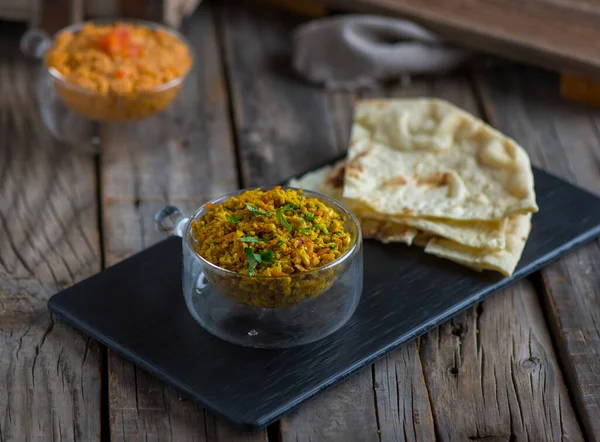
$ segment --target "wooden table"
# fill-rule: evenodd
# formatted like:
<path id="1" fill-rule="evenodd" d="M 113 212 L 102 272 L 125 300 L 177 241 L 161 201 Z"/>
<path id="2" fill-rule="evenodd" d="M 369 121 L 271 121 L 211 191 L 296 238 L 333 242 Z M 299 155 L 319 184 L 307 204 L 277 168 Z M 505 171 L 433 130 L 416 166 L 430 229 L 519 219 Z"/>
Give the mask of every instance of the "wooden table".
<path id="1" fill-rule="evenodd" d="M 17 55 L 16 45 L 23 28 L 3 23 L 0 41 L 0 442 L 11 441 L 323 441 L 515 441 L 600 440 L 600 249 L 597 240 L 495 296 L 362 371 L 335 388 L 321 394 L 263 432 L 242 433 L 48 313 L 45 301 L 54 293 L 162 239 L 153 224 L 153 214 L 167 203 L 190 209 L 219 194 L 240 187 L 270 184 L 320 163 L 345 150 L 355 94 L 327 92 L 300 82 L 290 71 L 290 31 L 302 18 L 253 2 L 205 2 L 183 28 L 197 50 L 198 62 L 177 104 L 157 117 L 134 125 L 100 127 L 102 155 L 92 156 L 54 142 L 39 118 L 34 89 L 36 66 Z M 600 194 L 600 112 L 560 100 L 556 74 L 506 63 L 493 69 L 470 71 L 433 79 L 416 79 L 408 86 L 392 85 L 365 96 L 439 96 L 459 104 L 518 140 L 529 152 L 534 164 L 592 191 Z"/>

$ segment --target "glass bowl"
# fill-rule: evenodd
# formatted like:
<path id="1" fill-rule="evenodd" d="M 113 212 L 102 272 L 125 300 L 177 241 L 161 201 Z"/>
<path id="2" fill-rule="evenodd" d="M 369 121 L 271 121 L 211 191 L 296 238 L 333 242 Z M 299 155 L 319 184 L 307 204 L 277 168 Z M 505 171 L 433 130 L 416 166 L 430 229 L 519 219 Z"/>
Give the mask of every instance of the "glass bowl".
<path id="1" fill-rule="evenodd" d="M 362 234 L 359 223 L 351 211 L 338 201 L 315 192 L 303 191 L 307 197 L 315 197 L 345 217 L 344 229 L 352 236 L 352 244 L 344 254 L 327 265 L 308 272 L 282 276 L 252 277 L 227 270 L 213 264 L 196 253 L 194 245 L 196 241 L 191 232 L 191 224 L 204 216 L 207 212 L 206 204 L 217 205 L 248 190 L 244 189 L 219 197 L 200 207 L 194 215 L 188 218 L 176 207 L 168 206 L 157 213 L 155 219 L 160 231 L 182 236 L 183 270 L 182 277 L 183 293 L 188 309 L 195 320 L 204 328 L 213 334 L 229 342 L 249 347 L 270 348 L 285 348 L 304 344 L 324 338 L 342 327 L 354 313 L 362 294 L 363 270 Z"/>
<path id="2" fill-rule="evenodd" d="M 38 86 L 38 102 L 43 121 L 49 129 L 60 141 L 78 144 L 93 137 L 94 123 L 124 123 L 142 120 L 161 112 L 171 105 L 180 92 L 184 81 L 193 67 L 195 60 L 194 52 L 188 40 L 177 31 L 156 23 L 140 20 L 118 19 L 116 20 L 94 20 L 75 24 L 64 28 L 51 38 L 43 31 L 39 29 L 28 30 L 21 39 L 21 50 L 25 55 L 43 61 Z M 118 23 L 141 26 L 154 30 L 160 30 L 172 35 L 185 45 L 191 59 L 190 68 L 182 75 L 153 88 L 120 94 L 110 90 L 104 93 L 84 88 L 72 82 L 57 70 L 47 65 L 44 55 L 64 32 L 76 33 L 87 24 L 102 25 L 113 25 Z"/>

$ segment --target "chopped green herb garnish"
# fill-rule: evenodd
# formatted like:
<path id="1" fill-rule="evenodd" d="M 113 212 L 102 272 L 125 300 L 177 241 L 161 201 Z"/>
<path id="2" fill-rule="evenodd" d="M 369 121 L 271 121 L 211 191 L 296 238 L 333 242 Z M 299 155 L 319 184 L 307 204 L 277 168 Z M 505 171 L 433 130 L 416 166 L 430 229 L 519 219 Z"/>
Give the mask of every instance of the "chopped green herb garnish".
<path id="1" fill-rule="evenodd" d="M 339 232 L 335 232 L 331 235 L 337 235 L 341 237 L 345 235 L 343 233 L 338 231 Z"/>
<path id="2" fill-rule="evenodd" d="M 242 242 L 249 243 L 253 243 L 264 242 L 268 241 L 273 238 L 272 237 L 260 238 L 255 237 L 251 237 L 247 236 L 248 237 L 244 237 L 240 238 L 241 243 Z"/>
<path id="3" fill-rule="evenodd" d="M 309 221 L 313 221 L 315 217 L 315 216 L 312 212 L 308 212 L 306 215 L 306 219 Z"/>
<path id="4" fill-rule="evenodd" d="M 309 233 L 311 230 L 311 228 L 305 227 L 301 227 L 297 229 L 299 230 L 303 233 Z"/>
<path id="5" fill-rule="evenodd" d="M 265 216 L 270 216 L 272 215 L 262 210 L 255 206 L 254 207 L 248 203 L 245 204 L 245 205 L 248 211 L 249 210 L 252 214 L 254 216 L 258 216 L 256 215 Z"/>
<path id="6" fill-rule="evenodd" d="M 256 268 L 259 263 L 268 264 L 274 264 L 274 253 L 270 250 L 262 251 L 258 251 L 260 252 L 255 254 L 251 248 L 245 248 L 244 250 L 248 263 L 248 272 L 249 276 L 253 276 Z"/>
<path id="7" fill-rule="evenodd" d="M 314 210 L 318 209 L 317 208 L 313 203 L 309 203 L 309 206 Z"/>
<path id="8" fill-rule="evenodd" d="M 283 241 L 281 240 L 280 240 L 276 243 L 276 247 L 278 247 L 282 245 L 283 245 Z"/>
<path id="9" fill-rule="evenodd" d="M 324 226 L 319 225 L 321 224 L 316 224 L 315 227 L 316 228 L 320 230 L 325 234 L 329 234 L 329 233 L 328 229 Z"/>
<path id="10" fill-rule="evenodd" d="M 296 210 L 300 208 L 300 206 L 298 206 L 292 203 L 288 203 L 281 208 L 282 211 L 291 210 Z"/>
<path id="11" fill-rule="evenodd" d="M 335 244 L 330 244 L 330 249 L 332 249 L 332 250 L 337 248 L 337 245 Z"/>
<path id="12" fill-rule="evenodd" d="M 265 251 L 260 251 L 259 254 L 261 258 L 263 264 L 273 264 L 274 262 L 274 255 L 273 251 L 269 250 Z"/>
<path id="13" fill-rule="evenodd" d="M 276 209 L 276 216 L 277 218 L 281 223 L 288 231 L 292 231 L 293 228 L 291 224 L 288 223 L 283 214 L 281 210 L 282 209 Z"/>
<path id="14" fill-rule="evenodd" d="M 239 222 L 243 217 L 243 215 L 238 215 L 240 216 L 231 217 L 227 217 L 227 220 L 233 224 L 235 224 Z"/>
<path id="15" fill-rule="evenodd" d="M 261 256 L 259 254 L 255 254 L 251 248 L 245 248 L 244 251 L 245 254 L 248 262 L 248 272 L 249 276 L 253 276 L 256 267 L 262 260 Z"/>

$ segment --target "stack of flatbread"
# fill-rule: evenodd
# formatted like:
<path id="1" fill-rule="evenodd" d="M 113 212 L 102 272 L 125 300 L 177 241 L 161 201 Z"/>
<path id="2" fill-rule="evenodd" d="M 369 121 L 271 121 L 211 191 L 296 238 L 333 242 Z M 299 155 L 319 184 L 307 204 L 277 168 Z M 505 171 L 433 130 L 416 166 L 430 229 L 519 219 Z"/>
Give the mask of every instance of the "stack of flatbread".
<path id="1" fill-rule="evenodd" d="M 288 186 L 320 192 L 342 201 L 356 214 L 360 221 L 364 237 L 377 239 L 385 243 L 398 242 L 424 247 L 425 252 L 454 261 L 477 270 L 493 270 L 508 276 L 512 274 L 520 258 L 530 231 L 532 213 L 537 211 L 533 175 L 529 158 L 521 146 L 469 113 L 446 101 L 435 99 L 391 99 L 387 100 L 361 100 L 356 107 L 347 157 L 338 163 L 315 171 L 289 182 Z"/>

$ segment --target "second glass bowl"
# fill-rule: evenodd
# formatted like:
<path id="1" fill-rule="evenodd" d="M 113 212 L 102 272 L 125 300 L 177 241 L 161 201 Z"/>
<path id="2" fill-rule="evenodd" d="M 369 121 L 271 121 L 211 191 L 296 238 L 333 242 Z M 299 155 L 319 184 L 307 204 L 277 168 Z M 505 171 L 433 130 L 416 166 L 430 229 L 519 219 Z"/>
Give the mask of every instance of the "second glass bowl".
<path id="1" fill-rule="evenodd" d="M 122 123 L 140 121 L 159 113 L 169 107 L 180 93 L 182 86 L 194 63 L 194 52 L 188 40 L 182 35 L 174 30 L 156 23 L 139 20 L 121 20 L 96 20 L 75 24 L 62 29 L 52 38 L 43 31 L 38 29 L 28 30 L 21 39 L 21 50 L 25 55 L 43 61 L 46 53 L 64 32 L 76 33 L 87 24 L 106 25 L 121 23 L 142 26 L 152 30 L 160 30 L 172 35 L 186 47 L 191 59 L 191 66 L 186 73 L 166 83 L 160 84 L 151 89 L 136 91 L 129 94 L 101 93 L 83 88 L 72 82 L 55 69 L 50 67 L 44 62 L 41 68 L 37 94 L 41 116 L 46 126 L 58 140 L 71 145 L 92 145 L 92 150 L 97 150 L 93 145 L 98 143 L 95 123 Z"/>
<path id="2" fill-rule="evenodd" d="M 313 271 L 277 277 L 252 277 L 223 269 L 209 262 L 195 252 L 194 244 L 196 240 L 191 233 L 191 223 L 207 214 L 206 203 L 189 219 L 178 209 L 170 205 L 157 214 L 156 219 L 160 229 L 164 231 L 167 220 L 173 221 L 175 234 L 182 237 L 183 259 L 183 294 L 190 313 L 199 324 L 213 334 L 229 342 L 251 347 L 270 348 L 284 348 L 312 342 L 326 337 L 344 325 L 353 314 L 361 297 L 363 277 L 362 236 L 358 220 L 348 209 L 336 200 L 314 192 L 304 191 L 305 196 L 316 198 L 346 217 L 344 228 L 350 233 L 353 240 L 351 247 L 335 261 Z M 208 202 L 214 206 L 247 190 L 241 190 Z"/>

